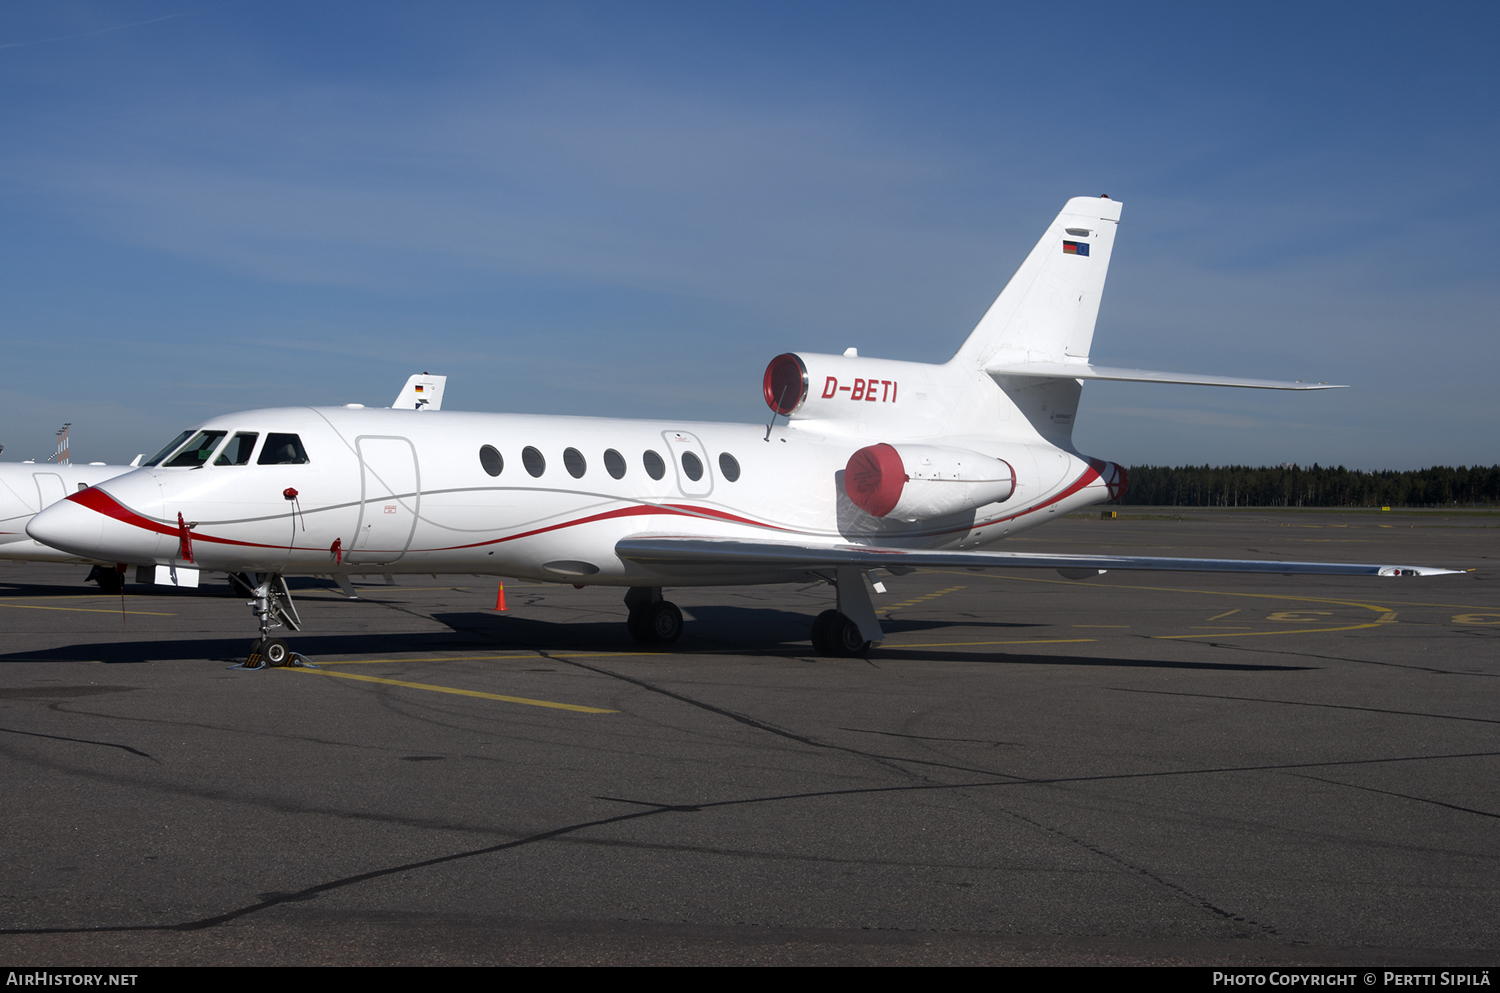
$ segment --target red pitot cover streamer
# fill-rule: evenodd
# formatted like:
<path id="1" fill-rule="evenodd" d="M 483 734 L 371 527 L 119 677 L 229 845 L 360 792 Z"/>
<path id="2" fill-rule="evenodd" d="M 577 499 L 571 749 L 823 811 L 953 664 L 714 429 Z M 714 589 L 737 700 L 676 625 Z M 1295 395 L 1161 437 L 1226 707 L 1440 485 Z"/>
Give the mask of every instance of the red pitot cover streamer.
<path id="1" fill-rule="evenodd" d="M 179 557 L 191 564 L 194 562 L 191 531 L 180 512 L 178 516 Z"/>

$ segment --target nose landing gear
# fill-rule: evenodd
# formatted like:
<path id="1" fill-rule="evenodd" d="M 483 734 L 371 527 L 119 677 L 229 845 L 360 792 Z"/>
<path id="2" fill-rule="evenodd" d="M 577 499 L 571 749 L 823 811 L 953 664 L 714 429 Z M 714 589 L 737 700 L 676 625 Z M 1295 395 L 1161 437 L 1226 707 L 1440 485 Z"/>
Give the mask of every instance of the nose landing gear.
<path id="1" fill-rule="evenodd" d="M 259 669 L 269 666 L 315 667 L 303 656 L 290 650 L 283 639 L 270 637 L 271 628 L 285 627 L 293 631 L 300 631 L 300 620 L 283 576 L 275 573 L 230 573 L 227 578 L 236 593 L 252 598 L 248 603 L 260 624 L 261 638 L 253 643 L 247 661 L 228 668 Z"/>

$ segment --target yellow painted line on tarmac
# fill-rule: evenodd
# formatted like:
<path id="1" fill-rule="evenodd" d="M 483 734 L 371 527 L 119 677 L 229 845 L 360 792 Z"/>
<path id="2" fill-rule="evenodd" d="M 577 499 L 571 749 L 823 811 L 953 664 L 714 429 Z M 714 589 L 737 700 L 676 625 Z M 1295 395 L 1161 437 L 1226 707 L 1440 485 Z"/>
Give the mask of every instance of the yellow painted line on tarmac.
<path id="1" fill-rule="evenodd" d="M 90 594 L 52 595 L 17 596 L 6 599 L 45 599 L 50 600 L 73 599 L 118 599 L 120 594 L 111 594 L 94 593 Z M 139 594 L 127 594 L 133 596 Z"/>
<path id="2" fill-rule="evenodd" d="M 612 652 L 568 653 L 548 652 L 544 655 L 535 653 L 528 654 L 457 657 L 380 659 L 343 660 L 337 661 L 318 661 L 317 666 L 365 664 L 380 664 L 470 661 L 513 660 L 544 661 L 548 659 L 617 657 L 634 656 L 658 656 L 676 654 L 664 652 Z"/>
<path id="3" fill-rule="evenodd" d="M 916 605 L 965 588 L 964 586 L 957 586 L 941 590 L 886 607 L 879 608 L 878 613 L 888 613 L 900 609 Z"/>
<path id="4" fill-rule="evenodd" d="M 69 663 L 98 664 L 106 664 L 101 660 L 83 660 L 51 658 L 2 658 L 0 663 L 11 663 L 15 662 L 36 663 Z"/>
<path id="5" fill-rule="evenodd" d="M 547 708 L 598 714 L 619 712 L 614 710 L 482 692 L 470 690 L 404 681 L 352 673 L 346 673 L 299 667 L 288 667 L 285 671 L 324 675 L 397 686 L 401 687 Z"/>
<path id="6" fill-rule="evenodd" d="M 1216 615 L 1205 620 L 1212 622 L 1232 615 L 1239 612 L 1243 608 L 1238 608 Z"/>
<path id="7" fill-rule="evenodd" d="M 1076 639 L 1048 639 L 1026 640 L 989 641 L 904 644 L 883 643 L 880 647 L 895 649 L 939 647 L 955 647 L 1009 645 L 1044 644 L 1087 643 L 1097 640 L 1090 638 L 1080 638 Z"/>
<path id="8" fill-rule="evenodd" d="M 122 611 L 113 609 L 61 607 L 10 603 L 0 602 L 0 606 L 21 609 L 35 609 L 80 612 L 95 612 L 113 614 L 129 614 L 153 616 L 176 616 L 176 613 L 139 611 Z"/>

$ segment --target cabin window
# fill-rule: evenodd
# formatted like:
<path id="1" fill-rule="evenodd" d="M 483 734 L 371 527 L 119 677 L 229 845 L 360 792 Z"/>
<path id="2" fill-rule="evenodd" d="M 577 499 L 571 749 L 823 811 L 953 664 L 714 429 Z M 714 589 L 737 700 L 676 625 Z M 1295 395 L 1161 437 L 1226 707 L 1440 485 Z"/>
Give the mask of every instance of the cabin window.
<path id="1" fill-rule="evenodd" d="M 166 467 L 198 467 L 205 464 L 227 432 L 223 431 L 202 431 L 189 442 L 182 451 L 165 464 Z"/>
<path id="2" fill-rule="evenodd" d="M 730 482 L 737 481 L 741 473 L 740 465 L 734 456 L 726 452 L 721 453 L 718 460 L 722 475 Z"/>
<path id="3" fill-rule="evenodd" d="M 656 481 L 663 478 L 666 468 L 663 458 L 653 450 L 646 450 L 643 455 L 644 466 L 649 476 Z"/>
<path id="4" fill-rule="evenodd" d="M 684 452 L 681 457 L 684 472 L 691 480 L 696 481 L 702 478 L 704 471 L 704 465 L 697 455 L 691 452 Z"/>
<path id="5" fill-rule="evenodd" d="M 309 459 L 298 435 L 291 434 L 269 433 L 264 447 L 257 461 L 258 465 L 284 465 L 309 463 Z"/>
<path id="6" fill-rule="evenodd" d="M 566 471 L 574 478 L 580 478 L 586 473 L 586 461 L 583 455 L 576 448 L 568 447 L 563 454 L 563 459 Z"/>
<path id="7" fill-rule="evenodd" d="M 479 458 L 484 471 L 493 478 L 499 476 L 503 470 L 504 463 L 501 454 L 493 446 L 485 445 L 479 449 Z"/>
<path id="8" fill-rule="evenodd" d="M 217 466 L 240 465 L 247 465 L 249 461 L 259 435 L 255 433 L 240 432 L 234 436 L 215 460 L 213 464 Z"/>
<path id="9" fill-rule="evenodd" d="M 608 449 L 602 454 L 605 467 L 610 476 L 616 479 L 621 479 L 625 475 L 627 466 L 625 459 L 619 452 L 613 449 Z"/>
<path id="10" fill-rule="evenodd" d="M 527 472 L 533 477 L 541 477 L 545 471 L 546 465 L 544 455 L 536 448 L 528 445 L 522 452 L 523 464 Z"/>
<path id="11" fill-rule="evenodd" d="M 154 466 L 177 449 L 177 447 L 191 436 L 193 432 L 189 429 L 180 433 L 170 444 L 165 447 L 149 460 L 143 463 L 143 466 Z"/>

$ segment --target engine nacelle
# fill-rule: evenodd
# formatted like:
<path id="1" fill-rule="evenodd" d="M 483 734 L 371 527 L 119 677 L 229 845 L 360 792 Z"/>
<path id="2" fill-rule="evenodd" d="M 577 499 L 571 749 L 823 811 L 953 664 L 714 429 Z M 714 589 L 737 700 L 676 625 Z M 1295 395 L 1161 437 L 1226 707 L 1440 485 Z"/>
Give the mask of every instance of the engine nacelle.
<path id="1" fill-rule="evenodd" d="M 1090 464 L 1099 474 L 1111 501 L 1123 500 L 1127 493 L 1129 485 L 1128 474 L 1126 468 L 1115 463 L 1101 460 L 1090 459 Z"/>
<path id="2" fill-rule="evenodd" d="M 1010 463 L 962 449 L 923 445 L 891 445 L 882 443 L 857 450 L 846 465 L 843 486 L 852 503 L 872 516 L 914 521 L 936 518 L 1007 500 L 1016 490 L 1016 474 Z"/>
<path id="3" fill-rule="evenodd" d="M 941 366 L 895 360 L 809 353 L 785 353 L 772 359 L 763 378 L 764 398 L 772 410 L 793 420 L 865 425 L 886 436 L 931 433 L 936 425 L 928 422 L 940 417 L 946 402 L 939 399 L 962 389 L 968 382 Z"/>

